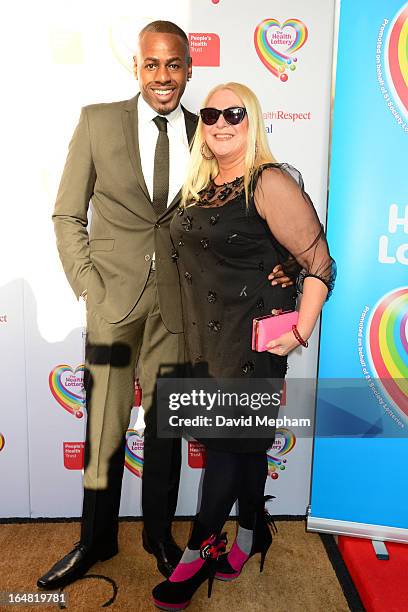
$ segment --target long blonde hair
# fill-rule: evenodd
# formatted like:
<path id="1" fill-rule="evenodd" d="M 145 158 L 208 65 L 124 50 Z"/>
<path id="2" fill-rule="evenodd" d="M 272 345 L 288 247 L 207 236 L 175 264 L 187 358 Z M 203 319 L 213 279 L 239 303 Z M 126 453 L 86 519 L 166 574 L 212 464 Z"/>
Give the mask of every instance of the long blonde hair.
<path id="1" fill-rule="evenodd" d="M 251 180 L 258 167 L 265 163 L 277 163 L 269 148 L 266 136 L 262 114 L 259 102 L 253 91 L 241 83 L 230 82 L 218 85 L 209 92 L 203 103 L 203 107 L 207 106 L 209 100 L 214 93 L 220 90 L 226 89 L 231 91 L 239 97 L 247 111 L 248 123 L 248 131 L 247 148 L 245 158 L 244 182 L 246 202 L 248 204 Z M 203 136 L 203 124 L 200 117 L 192 146 L 190 160 L 187 172 L 187 177 L 182 190 L 182 206 L 199 200 L 199 192 L 205 188 L 219 173 L 219 168 L 216 158 L 208 160 L 203 157 L 201 151 L 203 145 L 210 151 Z"/>

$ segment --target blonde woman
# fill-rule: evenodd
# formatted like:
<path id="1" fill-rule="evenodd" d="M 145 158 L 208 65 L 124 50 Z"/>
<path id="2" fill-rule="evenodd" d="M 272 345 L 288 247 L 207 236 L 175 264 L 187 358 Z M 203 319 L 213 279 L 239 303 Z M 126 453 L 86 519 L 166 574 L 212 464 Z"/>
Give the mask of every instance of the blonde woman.
<path id="1" fill-rule="evenodd" d="M 334 281 L 334 266 L 321 225 L 298 172 L 288 165 L 276 163 L 268 147 L 259 103 L 253 92 L 242 84 L 229 83 L 215 87 L 205 100 L 193 145 L 188 175 L 183 191 L 182 206 L 170 225 L 182 287 L 183 314 L 188 357 L 195 377 L 233 378 L 246 377 L 282 379 L 285 375 L 287 355 L 301 344 L 306 345 Z M 212 559 L 217 558 L 224 545 L 219 535 L 234 503 L 238 500 L 239 520 L 237 536 L 230 551 L 218 560 L 216 577 L 222 580 L 232 580 L 239 575 L 247 560 L 256 553 L 261 553 L 261 568 L 272 539 L 264 507 L 264 490 L 267 473 L 267 450 L 273 442 L 275 432 L 272 428 L 268 439 L 206 439 L 207 463 L 203 482 L 201 507 L 182 559 L 169 579 L 154 588 L 153 597 L 157 607 L 167 610 L 184 609 L 201 583 L 209 578 L 209 594 L 214 573 Z M 251 350 L 252 318 L 268 314 L 274 309 L 294 309 L 298 289 L 303 290 L 297 327 L 268 344 L 268 351 L 260 353 Z M 293 259 L 297 262 L 298 286 L 287 289 L 269 284 L 264 271 Z"/>

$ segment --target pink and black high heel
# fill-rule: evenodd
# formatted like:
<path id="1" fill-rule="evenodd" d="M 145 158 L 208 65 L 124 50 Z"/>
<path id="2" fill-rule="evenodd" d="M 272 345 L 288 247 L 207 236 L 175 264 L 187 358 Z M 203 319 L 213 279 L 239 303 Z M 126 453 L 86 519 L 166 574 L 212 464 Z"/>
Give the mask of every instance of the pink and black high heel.
<path id="1" fill-rule="evenodd" d="M 262 507 L 256 514 L 254 522 L 253 539 L 251 550 L 249 554 L 241 550 L 236 538 L 229 552 L 220 556 L 217 563 L 215 578 L 224 581 L 231 581 L 238 577 L 249 558 L 258 553 L 261 553 L 260 568 L 260 572 L 263 571 L 266 555 L 272 542 L 272 534 L 277 532 L 276 526 L 271 516 L 262 504 Z M 264 502 L 270 501 L 274 496 L 265 496 Z"/>
<path id="2" fill-rule="evenodd" d="M 196 559 L 188 563 L 180 562 L 176 567 L 170 578 L 156 586 L 152 592 L 154 604 L 161 610 L 172 611 L 184 610 L 189 604 L 194 594 L 202 583 L 208 580 L 208 598 L 211 597 L 213 583 L 216 567 L 216 562 L 220 554 L 225 551 L 227 540 L 226 535 L 224 532 L 221 536 L 211 535 L 208 539 L 204 541 L 200 547 L 200 556 Z"/>

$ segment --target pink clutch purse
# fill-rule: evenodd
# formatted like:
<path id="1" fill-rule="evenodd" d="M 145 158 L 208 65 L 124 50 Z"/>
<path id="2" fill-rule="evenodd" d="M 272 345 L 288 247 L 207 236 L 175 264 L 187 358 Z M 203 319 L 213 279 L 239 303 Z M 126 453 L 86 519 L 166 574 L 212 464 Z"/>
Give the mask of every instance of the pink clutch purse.
<path id="1" fill-rule="evenodd" d="M 252 336 L 252 350 L 259 352 L 267 351 L 266 345 L 272 340 L 287 332 L 292 331 L 292 326 L 297 325 L 298 319 L 298 311 L 290 311 L 275 315 L 268 315 L 253 319 Z"/>

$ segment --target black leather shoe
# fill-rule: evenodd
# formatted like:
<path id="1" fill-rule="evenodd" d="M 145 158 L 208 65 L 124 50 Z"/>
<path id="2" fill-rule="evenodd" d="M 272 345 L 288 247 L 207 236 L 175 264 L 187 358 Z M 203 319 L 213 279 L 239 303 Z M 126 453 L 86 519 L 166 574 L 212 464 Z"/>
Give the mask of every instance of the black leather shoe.
<path id="1" fill-rule="evenodd" d="M 175 541 L 170 532 L 164 539 L 150 538 L 144 528 L 142 534 L 143 546 L 145 550 L 156 557 L 158 570 L 167 578 L 171 575 L 182 556 L 182 551 Z"/>
<path id="2" fill-rule="evenodd" d="M 73 582 L 84 575 L 93 564 L 100 560 L 106 560 L 117 554 L 118 550 L 107 551 L 103 553 L 97 553 L 91 550 L 81 543 L 77 543 L 73 550 L 52 566 L 48 572 L 38 579 L 37 584 L 38 588 L 43 589 L 51 590 L 62 587 Z"/>

